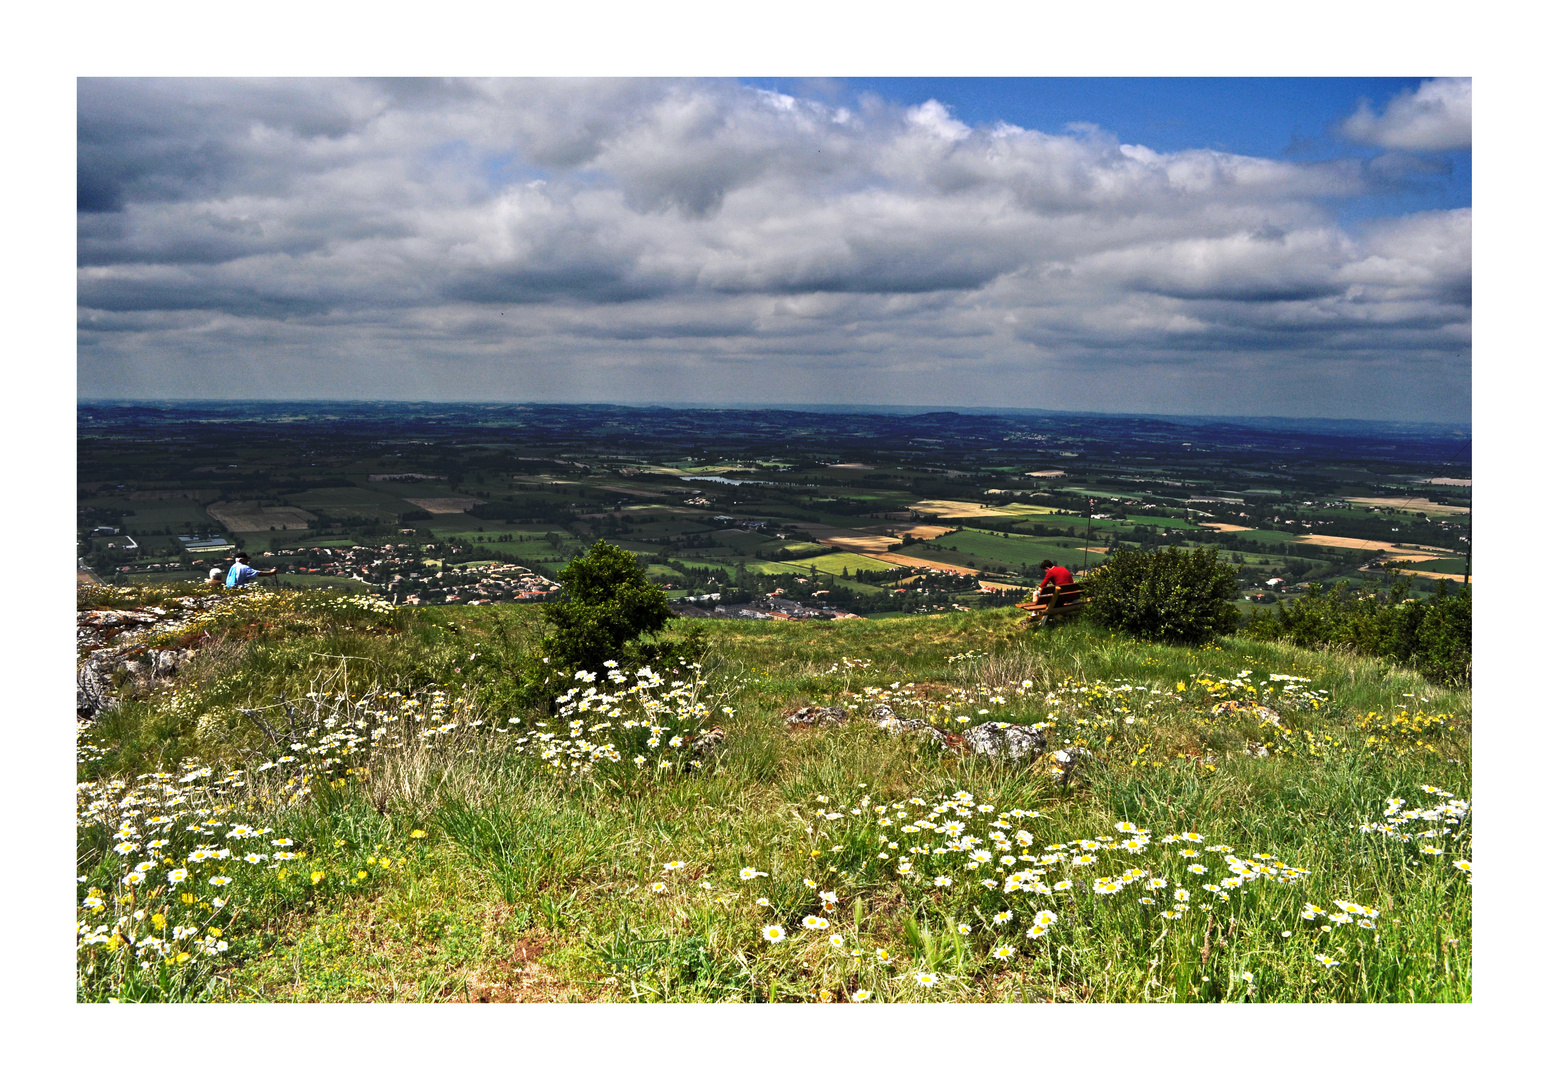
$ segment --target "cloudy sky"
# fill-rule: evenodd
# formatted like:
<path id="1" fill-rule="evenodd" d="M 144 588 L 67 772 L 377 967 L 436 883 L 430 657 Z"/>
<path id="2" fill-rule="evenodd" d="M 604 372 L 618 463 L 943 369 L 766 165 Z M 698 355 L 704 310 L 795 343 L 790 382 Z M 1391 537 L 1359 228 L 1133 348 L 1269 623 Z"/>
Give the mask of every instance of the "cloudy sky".
<path id="1" fill-rule="evenodd" d="M 78 396 L 85 398 L 327 398 L 984 406 L 1467 421 L 1471 408 L 1471 83 L 1466 78 L 1237 80 L 949 79 L 603 81 L 83 80 L 78 83 Z"/>

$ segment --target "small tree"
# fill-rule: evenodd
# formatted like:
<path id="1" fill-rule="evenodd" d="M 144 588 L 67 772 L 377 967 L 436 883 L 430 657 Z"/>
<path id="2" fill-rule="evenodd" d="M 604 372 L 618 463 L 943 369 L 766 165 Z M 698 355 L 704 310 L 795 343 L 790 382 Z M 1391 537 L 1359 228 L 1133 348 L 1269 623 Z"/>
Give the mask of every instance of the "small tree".
<path id="1" fill-rule="evenodd" d="M 566 669 L 599 671 L 606 660 L 621 658 L 626 646 L 642 635 L 658 633 L 673 616 L 663 590 L 649 581 L 632 553 L 600 539 L 583 555 L 572 560 L 557 574 L 564 588 L 559 600 L 543 605 L 542 616 L 553 627 L 542 643 L 553 664 Z"/>
<path id="2" fill-rule="evenodd" d="M 1236 628 L 1238 613 L 1232 602 L 1237 592 L 1236 574 L 1228 563 L 1218 561 L 1216 548 L 1201 548 L 1187 552 L 1170 547 L 1149 551 L 1120 550 L 1088 577 L 1085 588 L 1091 614 L 1100 624 L 1144 639 L 1186 644 L 1201 644 Z"/>

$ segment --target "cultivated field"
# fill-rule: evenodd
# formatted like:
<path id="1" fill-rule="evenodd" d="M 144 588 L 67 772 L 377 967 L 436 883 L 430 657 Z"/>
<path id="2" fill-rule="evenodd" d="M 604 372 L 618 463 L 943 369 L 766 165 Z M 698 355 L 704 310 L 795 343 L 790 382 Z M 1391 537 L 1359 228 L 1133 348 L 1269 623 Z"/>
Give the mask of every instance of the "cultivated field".
<path id="1" fill-rule="evenodd" d="M 299 507 L 291 506 L 277 506 L 263 507 L 254 502 L 226 502 L 210 504 L 206 509 L 207 513 L 233 533 L 256 533 L 274 530 L 305 530 L 311 528 L 316 519 L 315 515 Z"/>
<path id="2" fill-rule="evenodd" d="M 892 564 L 866 555 L 852 552 L 836 552 L 829 554 L 800 559 L 789 560 L 783 563 L 786 572 L 794 571 L 800 573 L 812 568 L 831 574 L 840 574 L 847 570 L 852 574 L 859 570 L 872 571 L 885 571 L 892 568 Z"/>
<path id="3" fill-rule="evenodd" d="M 405 500 L 433 514 L 443 514 L 466 513 L 479 504 L 480 500 L 466 497 L 406 497 Z"/>
<path id="4" fill-rule="evenodd" d="M 1026 504 L 1013 503 L 1005 506 L 993 506 L 958 500 L 927 500 L 910 504 L 909 508 L 919 513 L 945 518 L 983 518 L 996 517 L 1025 518 L 1053 513 L 1053 508 Z"/>
<path id="5" fill-rule="evenodd" d="M 1470 514 L 1470 508 L 1435 503 L 1426 498 L 1380 497 L 1353 497 L 1346 500 L 1353 505 L 1374 506 L 1392 510 L 1401 510 L 1412 513 L 1422 512 L 1432 515 L 1450 516 Z"/>

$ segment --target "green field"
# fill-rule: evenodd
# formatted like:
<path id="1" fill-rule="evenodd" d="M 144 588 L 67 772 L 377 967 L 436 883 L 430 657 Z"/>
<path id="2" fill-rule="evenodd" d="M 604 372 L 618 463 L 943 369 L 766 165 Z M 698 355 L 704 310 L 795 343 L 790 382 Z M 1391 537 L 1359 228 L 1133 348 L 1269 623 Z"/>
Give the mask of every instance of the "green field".
<path id="1" fill-rule="evenodd" d="M 1182 518 L 1141 515 L 1126 515 L 1124 522 L 1104 522 L 1100 524 L 1132 524 L 1147 525 L 1160 528 L 1185 529 L 1197 529 L 1202 526 Z"/>
<path id="2" fill-rule="evenodd" d="M 1012 534 L 1008 537 L 992 530 L 976 528 L 966 528 L 933 542 L 901 548 L 901 553 L 964 565 L 971 558 L 980 568 L 992 563 L 1012 569 L 1025 565 L 1035 569 L 1045 558 L 1067 567 L 1073 558 L 1078 565 L 1085 554 L 1089 565 L 1099 565 L 1107 557 L 1098 553 L 1084 553 L 1078 550 L 1085 545 L 1085 538 L 1028 537 Z M 1100 546 L 1094 533 L 1093 547 Z"/>
<path id="3" fill-rule="evenodd" d="M 847 570 L 852 574 L 859 570 L 874 572 L 880 571 L 884 572 L 897 568 L 894 564 L 871 558 L 862 554 L 849 552 L 835 552 L 831 554 L 818 556 L 808 559 L 790 560 L 780 564 L 788 568 L 786 572 L 794 571 L 804 573 L 812 568 L 822 572 L 837 575 Z"/>

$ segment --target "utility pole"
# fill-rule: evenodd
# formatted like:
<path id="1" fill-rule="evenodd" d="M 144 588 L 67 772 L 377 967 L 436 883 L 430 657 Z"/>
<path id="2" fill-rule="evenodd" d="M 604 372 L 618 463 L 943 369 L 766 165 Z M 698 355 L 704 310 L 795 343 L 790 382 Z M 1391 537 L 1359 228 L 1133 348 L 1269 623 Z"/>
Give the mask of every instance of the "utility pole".
<path id="1" fill-rule="evenodd" d="M 1470 532 L 1470 536 L 1463 538 L 1467 546 L 1466 553 L 1464 586 L 1468 586 L 1471 569 L 1471 560 L 1472 544 L 1471 535 L 1472 531 L 1471 524 L 1472 513 L 1470 504 L 1470 511 L 1468 516 Z"/>
<path id="2" fill-rule="evenodd" d="M 1092 512 L 1094 507 L 1094 500 L 1089 497 L 1089 502 L 1088 517 L 1086 535 L 1086 544 L 1084 548 L 1083 567 L 1083 576 L 1085 576 L 1090 553 Z"/>

